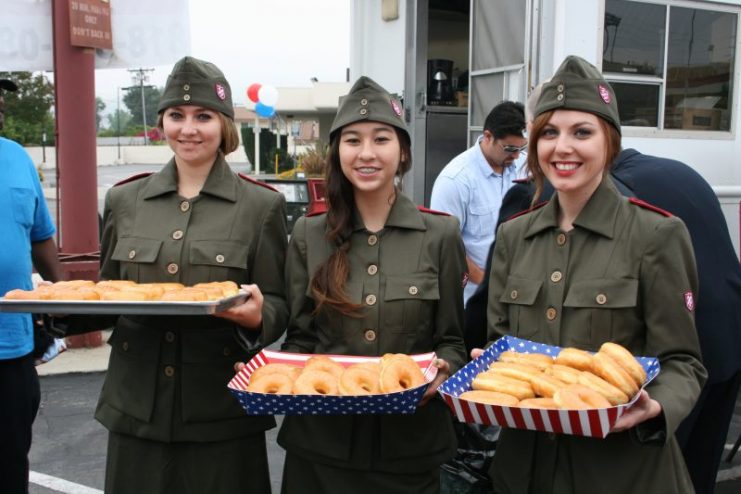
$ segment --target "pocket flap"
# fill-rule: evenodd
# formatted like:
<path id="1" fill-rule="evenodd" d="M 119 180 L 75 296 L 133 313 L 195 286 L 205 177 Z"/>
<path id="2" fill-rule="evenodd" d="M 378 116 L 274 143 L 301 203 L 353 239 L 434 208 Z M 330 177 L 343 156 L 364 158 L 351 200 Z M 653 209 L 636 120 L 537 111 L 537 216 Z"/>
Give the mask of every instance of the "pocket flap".
<path id="1" fill-rule="evenodd" d="M 567 294 L 563 305 L 567 307 L 600 308 L 624 308 L 637 306 L 638 280 L 632 279 L 593 279 L 579 281 L 572 284 Z"/>
<path id="2" fill-rule="evenodd" d="M 535 280 L 520 278 L 509 276 L 503 291 L 500 297 L 499 301 L 506 304 L 527 305 L 533 305 L 542 286 L 543 282 L 540 280 Z"/>
<path id="3" fill-rule="evenodd" d="M 386 276 L 385 293 L 384 299 L 388 301 L 404 299 L 435 300 L 440 299 L 438 281 L 438 277 L 433 274 L 411 274 L 400 276 Z"/>
<path id="4" fill-rule="evenodd" d="M 247 245 L 241 242 L 225 240 L 201 240 L 199 241 L 192 241 L 190 249 L 190 263 L 199 265 L 223 266 L 233 268 L 245 269 L 247 262 L 249 249 Z"/>
<path id="5" fill-rule="evenodd" d="M 160 240 L 138 237 L 123 237 L 117 242 L 112 255 L 112 259 L 118 261 L 141 263 L 152 263 L 156 260 L 163 242 Z"/>

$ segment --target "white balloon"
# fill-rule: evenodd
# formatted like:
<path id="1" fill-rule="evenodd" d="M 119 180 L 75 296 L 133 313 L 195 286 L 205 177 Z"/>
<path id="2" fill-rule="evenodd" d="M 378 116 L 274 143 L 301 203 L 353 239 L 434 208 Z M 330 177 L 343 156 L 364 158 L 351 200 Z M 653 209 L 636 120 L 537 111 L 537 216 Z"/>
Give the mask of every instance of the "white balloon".
<path id="1" fill-rule="evenodd" d="M 267 106 L 274 107 L 278 100 L 279 96 L 278 90 L 273 86 L 267 85 L 263 85 L 258 92 L 258 98 L 260 102 Z"/>

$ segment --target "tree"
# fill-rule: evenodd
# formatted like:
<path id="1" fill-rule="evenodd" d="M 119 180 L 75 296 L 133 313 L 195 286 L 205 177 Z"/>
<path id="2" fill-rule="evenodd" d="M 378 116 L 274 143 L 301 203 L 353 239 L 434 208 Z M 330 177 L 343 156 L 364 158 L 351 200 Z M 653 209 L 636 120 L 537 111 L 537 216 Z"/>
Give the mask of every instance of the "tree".
<path id="1" fill-rule="evenodd" d="M 123 101 L 131 116 L 131 125 L 143 125 L 142 112 L 142 104 L 141 95 L 142 91 L 139 86 L 131 86 L 124 94 Z M 156 87 L 148 86 L 144 86 L 144 98 L 146 109 L 146 121 L 147 127 L 152 127 L 156 126 L 157 118 L 157 107 L 161 94 L 161 89 Z"/>
<path id="2" fill-rule="evenodd" d="M 1 133 L 8 138 L 16 141 L 24 145 L 38 145 L 42 143 L 43 133 L 47 136 L 47 144 L 53 143 L 54 120 L 51 110 L 54 103 L 54 88 L 52 83 L 41 73 L 34 74 L 30 72 L 0 72 L 0 79 L 11 79 L 18 85 L 18 92 L 2 92 L 5 99 L 5 126 Z"/>
<path id="3" fill-rule="evenodd" d="M 109 128 L 112 132 L 112 135 L 125 135 L 127 129 L 132 122 L 132 116 L 126 110 L 122 109 L 117 109 L 116 111 L 108 115 L 108 120 Z"/>
<path id="4" fill-rule="evenodd" d="M 102 116 L 101 113 L 106 107 L 106 106 L 104 102 L 100 97 L 96 97 L 96 132 L 100 130 L 100 125 L 102 120 Z"/>

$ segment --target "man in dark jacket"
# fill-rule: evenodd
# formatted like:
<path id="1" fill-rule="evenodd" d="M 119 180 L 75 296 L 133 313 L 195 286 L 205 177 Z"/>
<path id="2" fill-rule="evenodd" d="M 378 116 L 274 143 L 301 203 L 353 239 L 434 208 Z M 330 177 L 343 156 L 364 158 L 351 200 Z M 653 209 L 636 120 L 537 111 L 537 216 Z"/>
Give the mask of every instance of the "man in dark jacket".
<path id="1" fill-rule="evenodd" d="M 677 436 L 697 493 L 712 493 L 741 380 L 741 270 L 718 199 L 709 184 L 693 169 L 681 162 L 642 154 L 632 148 L 621 152 L 612 166 L 611 177 L 623 194 L 634 196 L 671 213 L 684 221 L 691 236 L 698 269 L 700 290 L 697 299 L 696 322 L 704 363 L 709 373 L 708 380 L 692 412 L 679 427 Z M 486 341 L 486 311 L 493 244 L 487 261 L 485 280 L 466 305 L 465 335 L 467 348 L 482 347 Z M 500 212 L 499 223 L 517 213 L 530 207 L 535 187 L 527 181 L 512 187 L 504 198 Z M 553 190 L 547 183 L 541 196 L 543 200 L 550 198 Z"/>

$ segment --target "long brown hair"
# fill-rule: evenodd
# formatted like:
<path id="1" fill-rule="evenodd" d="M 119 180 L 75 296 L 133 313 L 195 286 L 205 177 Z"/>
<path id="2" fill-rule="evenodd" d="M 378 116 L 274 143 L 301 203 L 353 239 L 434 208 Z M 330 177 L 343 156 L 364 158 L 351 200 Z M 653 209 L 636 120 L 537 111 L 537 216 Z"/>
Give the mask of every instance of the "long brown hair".
<path id="1" fill-rule="evenodd" d="M 527 167 L 535 182 L 536 190 L 531 205 L 535 205 L 538 201 L 542 192 L 545 179 L 544 173 L 540 166 L 538 158 L 537 147 L 538 142 L 542 135 L 544 129 L 549 122 L 556 109 L 539 114 L 533 121 L 530 131 L 531 138 L 528 145 Z M 601 128 L 606 136 L 605 155 L 605 161 L 606 165 L 603 173 L 608 173 L 621 148 L 621 136 L 617 129 L 607 121 L 598 115 L 595 115 Z"/>
<path id="2" fill-rule="evenodd" d="M 310 281 L 310 287 L 316 302 L 315 313 L 325 306 L 335 310 L 343 315 L 353 317 L 361 317 L 362 304 L 353 303 L 344 288 L 350 273 L 348 257 L 351 236 L 353 229 L 353 214 L 355 207 L 353 187 L 342 171 L 339 154 L 341 130 L 333 133 L 325 168 L 327 212 L 327 227 L 326 238 L 330 244 L 336 246 L 336 250 L 320 265 Z M 399 182 L 411 167 L 411 146 L 408 134 L 394 127 L 400 146 L 401 155 L 397 175 Z"/>

